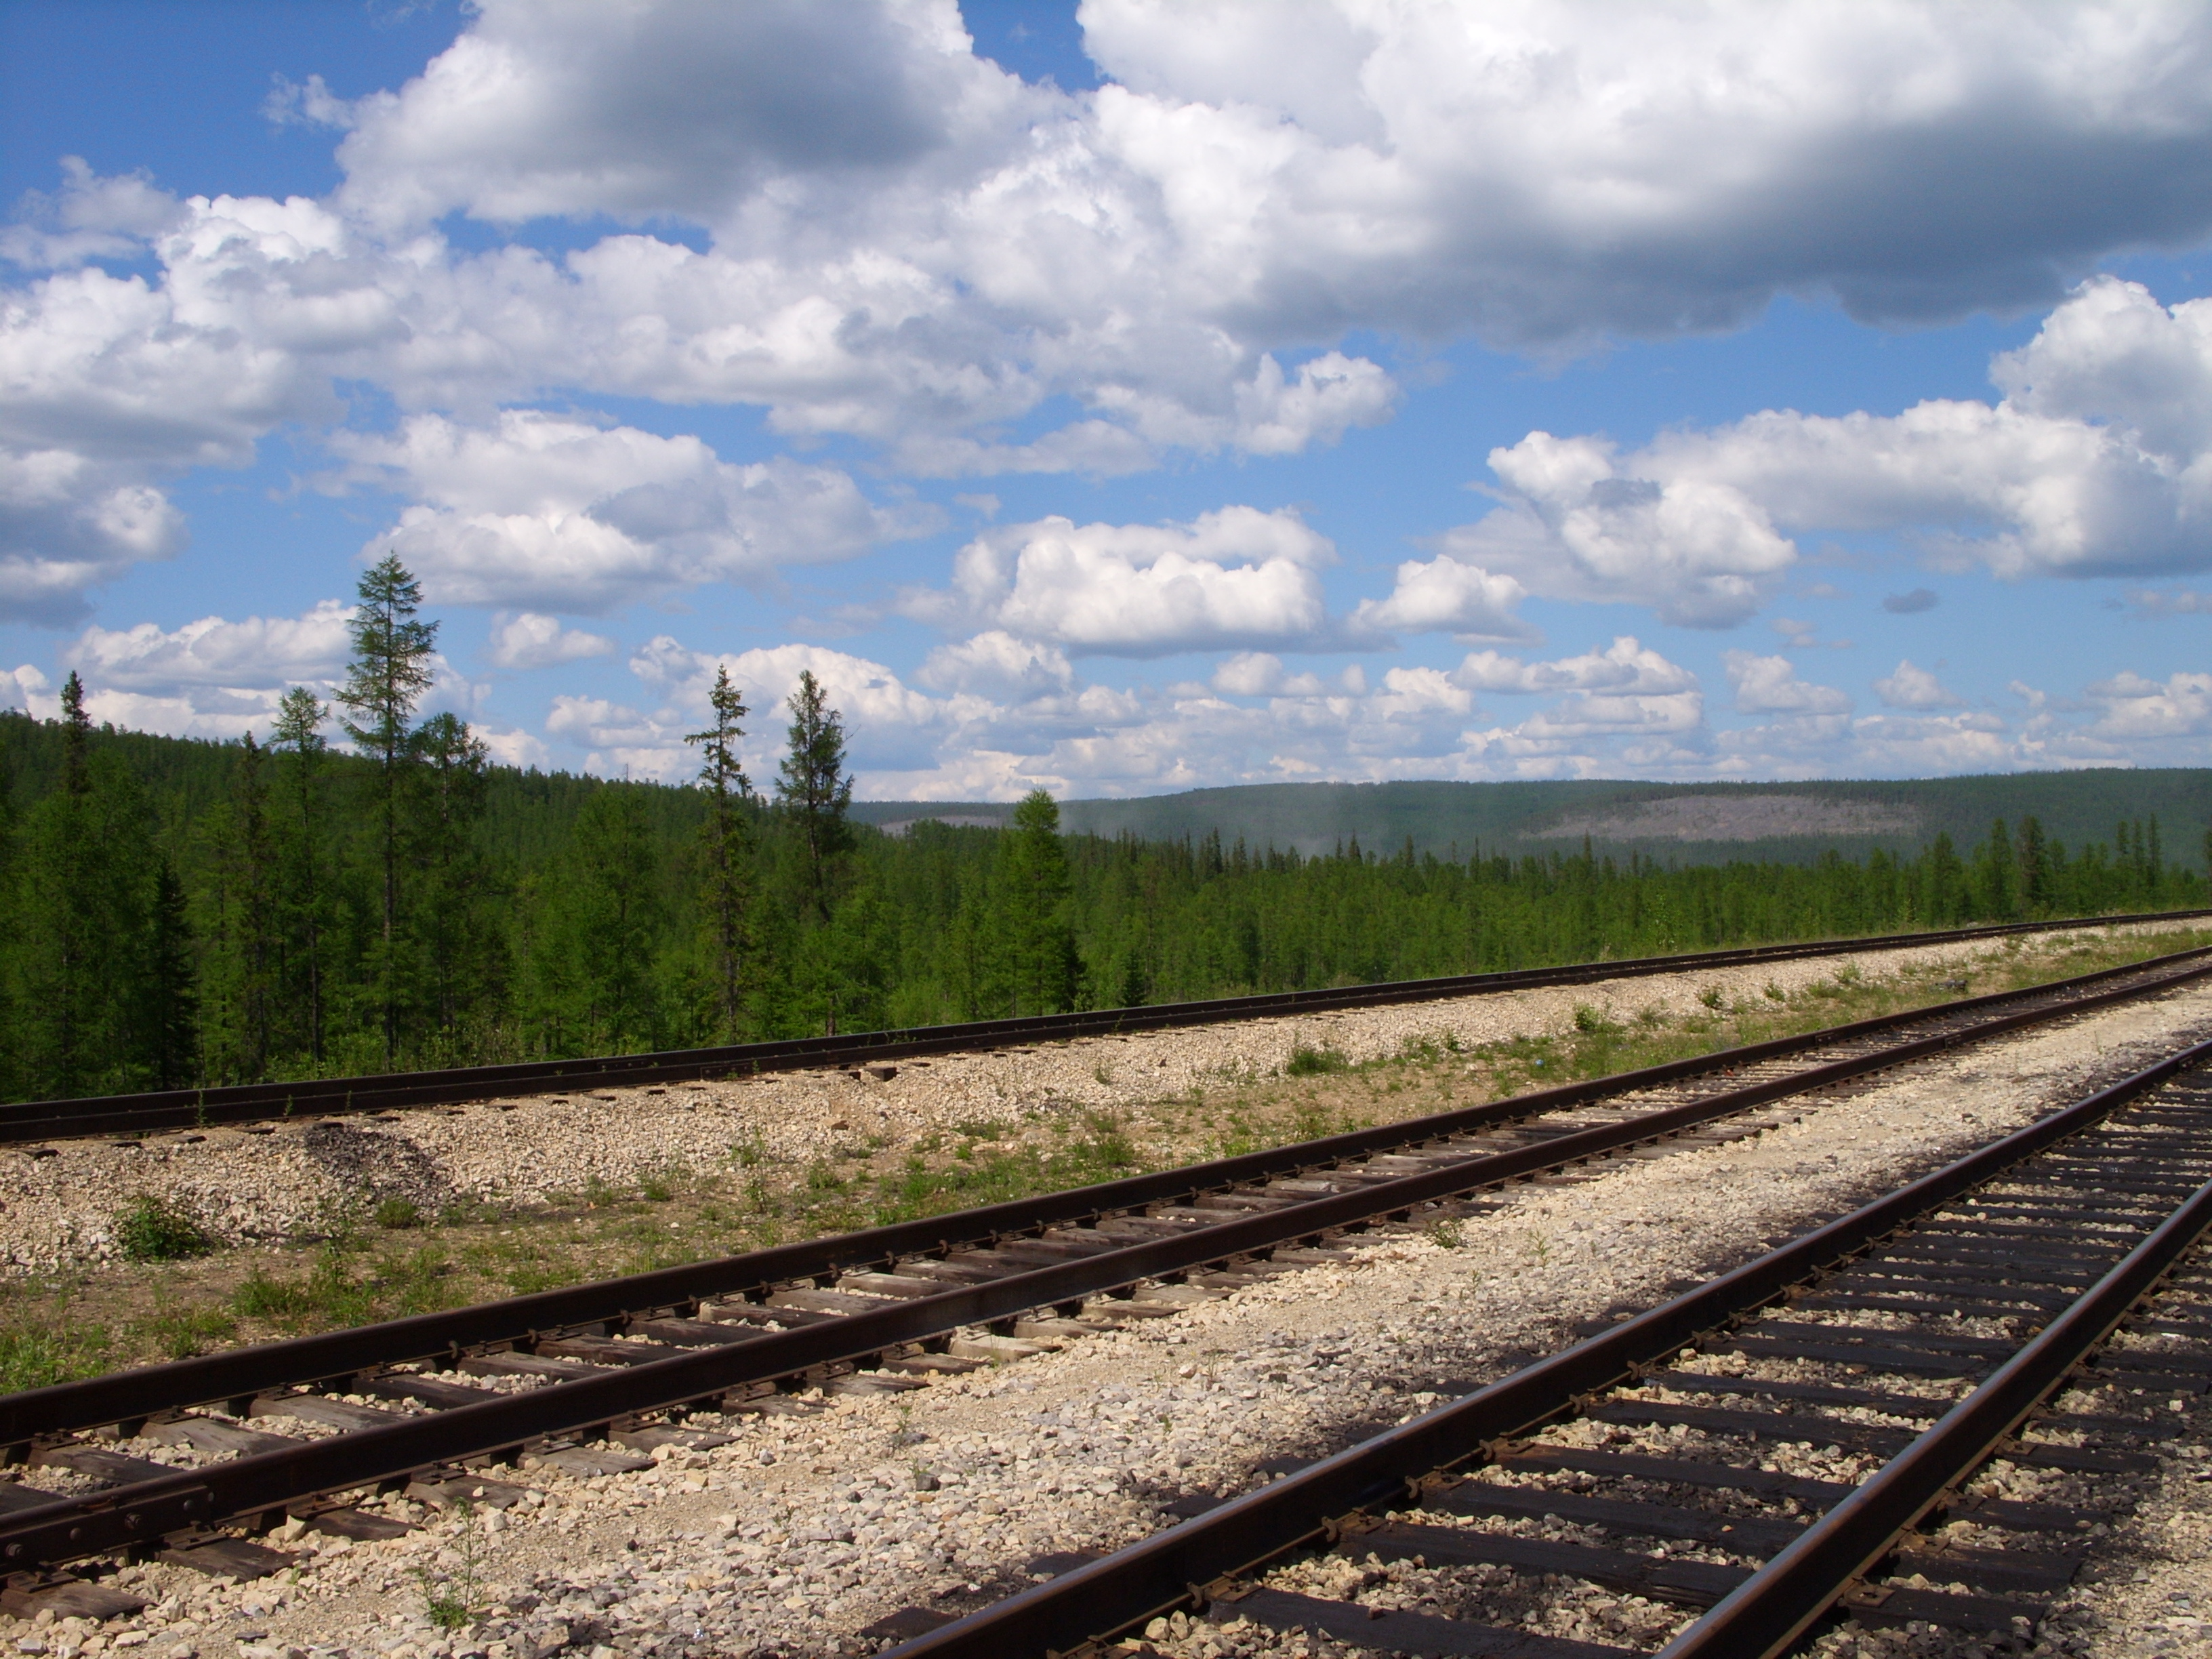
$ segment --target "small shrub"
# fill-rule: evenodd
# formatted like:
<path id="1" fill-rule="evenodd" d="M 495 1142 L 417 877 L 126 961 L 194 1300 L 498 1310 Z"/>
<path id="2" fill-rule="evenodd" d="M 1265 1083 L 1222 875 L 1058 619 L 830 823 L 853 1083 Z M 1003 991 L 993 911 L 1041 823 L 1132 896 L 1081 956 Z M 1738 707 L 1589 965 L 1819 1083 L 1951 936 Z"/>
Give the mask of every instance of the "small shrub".
<path id="1" fill-rule="evenodd" d="M 215 1247 L 214 1241 L 194 1218 L 171 1201 L 149 1194 L 140 1196 L 116 1218 L 116 1243 L 125 1259 L 138 1262 L 178 1260 L 209 1254 Z"/>
<path id="2" fill-rule="evenodd" d="M 1285 1075 L 1292 1077 L 1305 1077 L 1339 1073 L 1349 1069 L 1351 1061 L 1340 1052 L 1330 1047 L 1315 1048 L 1302 1043 L 1295 1046 L 1283 1068 Z"/>
<path id="3" fill-rule="evenodd" d="M 1785 1002 L 1787 994 L 1774 981 L 1770 980 L 1764 988 L 1764 994 L 1766 998 L 1776 1002 Z"/>
<path id="4" fill-rule="evenodd" d="M 420 1206 L 412 1200 L 403 1197 L 392 1197 L 379 1202 L 374 1212 L 374 1219 L 379 1227 L 393 1231 L 410 1230 L 422 1224 L 423 1218 Z"/>
<path id="5" fill-rule="evenodd" d="M 1698 994 L 1698 1001 L 1708 1009 L 1718 1010 L 1723 1006 L 1725 1000 L 1723 992 L 1718 986 L 1708 986 Z"/>
<path id="6" fill-rule="evenodd" d="M 1602 1012 L 1594 1006 L 1587 1004 L 1577 1004 L 1574 1012 L 1574 1023 L 1577 1031 L 1593 1035 L 1610 1033 L 1619 1029 Z"/>

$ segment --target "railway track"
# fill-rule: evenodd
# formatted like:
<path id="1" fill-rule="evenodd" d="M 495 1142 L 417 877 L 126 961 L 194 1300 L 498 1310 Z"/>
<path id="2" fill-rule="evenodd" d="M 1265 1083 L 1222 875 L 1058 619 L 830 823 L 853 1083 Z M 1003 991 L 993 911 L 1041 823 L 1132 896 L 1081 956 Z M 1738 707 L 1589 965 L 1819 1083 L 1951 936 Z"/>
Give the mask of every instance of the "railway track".
<path id="1" fill-rule="evenodd" d="M 896 1659 L 1009 1659 L 1095 1652 L 1140 1631 L 1170 1642 L 1200 1621 L 1327 1638 L 1364 1650 L 1537 1659 L 1757 1659 L 1786 1653 L 1826 1622 L 2027 1644 L 2081 1565 L 2093 1534 L 2117 1519 L 2212 1382 L 2212 1270 L 2196 1252 L 2212 1217 L 2212 1046 L 2197 1045 L 1577 1346 L 1105 1558 L 1070 1567 L 1046 1583 L 896 1646 Z M 1353 1595 L 1314 1593 L 1352 1566 Z M 910 1608 L 884 1630 L 938 1620 Z"/>
<path id="2" fill-rule="evenodd" d="M 1475 1213 L 1502 1200 L 1484 1192 L 1523 1178 L 1577 1179 L 1611 1160 L 1760 1133 L 1759 1108 L 1973 1042 L 2164 992 L 2212 976 L 2212 951 L 2198 950 L 2056 984 L 1898 1015 L 1238 1158 L 573 1289 L 201 1358 L 0 1398 L 0 1445 L 15 1463 L 62 1470 L 100 1489 L 63 1495 L 22 1482 L 0 1482 L 0 1562 L 8 1607 L 125 1611 L 130 1598 L 61 1570 L 88 1558 L 155 1554 L 242 1578 L 287 1565 L 286 1555 L 239 1534 L 296 1516 L 323 1532 L 372 1537 L 398 1527 L 337 1495 L 396 1487 L 435 1502 L 466 1492 L 495 1501 L 515 1488 L 482 1472 L 498 1460 L 539 1460 L 579 1473 L 617 1473 L 670 1441 L 709 1444 L 729 1414 L 804 1410 L 777 1385 L 819 1382 L 837 1391 L 898 1392 L 937 1375 L 1034 1352 L 1024 1338 L 1055 1338 L 1174 1314 L 1180 1298 L 1335 1259 L 1328 1241 L 1347 1231 L 1416 1216 Z M 198 1468 L 161 1462 L 172 1447 L 187 1447 Z"/>
<path id="3" fill-rule="evenodd" d="M 504 1097 L 561 1093 L 805 1070 L 848 1068 L 921 1056 L 1234 1021 L 1450 998 L 2042 933 L 2212 916 L 2212 909 L 2191 909 L 1782 945 L 947 1025 L 635 1054 L 0 1104 L 0 1145 L 372 1112 Z"/>

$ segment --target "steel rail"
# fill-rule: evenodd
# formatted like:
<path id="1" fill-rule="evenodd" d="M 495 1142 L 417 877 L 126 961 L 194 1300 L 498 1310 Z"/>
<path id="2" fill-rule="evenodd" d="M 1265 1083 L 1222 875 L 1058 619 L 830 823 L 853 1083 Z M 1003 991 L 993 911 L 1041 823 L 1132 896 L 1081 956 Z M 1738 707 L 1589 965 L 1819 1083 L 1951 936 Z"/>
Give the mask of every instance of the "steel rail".
<path id="1" fill-rule="evenodd" d="M 1955 1046 L 1956 1034 L 1942 1034 L 1588 1130 L 1071 1261 L 801 1328 L 759 1335 L 533 1391 L 507 1395 L 38 1506 L 0 1517 L 0 1572 L 17 1572 L 140 1545 L 184 1526 L 278 1511 L 315 1497 L 388 1481 L 462 1460 L 514 1455 L 530 1444 L 563 1436 L 590 1437 L 639 1413 L 719 1401 L 727 1392 L 893 1349 L 1042 1306 L 1066 1303 L 1293 1243 L 1657 1139 L 1777 1097 L 1828 1085 Z M 1602 1344 L 1677 1326 L 1663 1310 L 1626 1325 Z M 2043 1009 L 2001 1017 L 1977 1031 L 1990 1035 L 2054 1017 Z M 2047 1120 L 1997 1144 L 2042 1146 L 2052 1134 Z M 2066 1006 L 2069 1012 L 2145 992 L 2130 987 Z M 2162 1069 L 2155 1067 L 2094 1098 L 2114 1103 Z M 2210 964 L 2188 969 L 2166 984 L 2212 976 Z M 1905 1190 L 1931 1191 L 1942 1171 Z M 1841 1221 L 1811 1237 L 1840 1239 Z M 1571 1394 L 1615 1378 L 1579 1382 Z M 1720 1284 L 1747 1283 L 1745 1268 Z"/>
<path id="2" fill-rule="evenodd" d="M 1231 1580 L 1300 1547 L 1333 1540 L 1345 1522 L 1376 1504 L 1401 1501 L 1432 1475 L 1486 1461 L 1505 1443 L 1577 1411 L 1579 1401 L 1632 1380 L 1696 1340 L 1743 1317 L 2023 1161 L 2084 1131 L 2149 1089 L 2212 1059 L 2212 1042 L 2184 1050 L 1607 1332 L 1286 1477 L 897 1647 L 893 1659 L 1042 1659 L 1102 1641 L 1168 1611 L 1202 1605 Z M 1708 1652 L 1750 1655 L 1758 1650 L 1721 1646 Z"/>
<path id="3" fill-rule="evenodd" d="M 1899 1540 L 1996 1452 L 2212 1224 L 2212 1183 L 2206 1183 L 2083 1296 L 1972 1394 L 1663 1650 L 1658 1659 L 1769 1659 L 1787 1652 Z"/>
<path id="4" fill-rule="evenodd" d="M 2212 908 L 2023 923 L 1718 951 L 926 1027 L 619 1055 L 0 1104 L 0 1145 L 386 1110 L 401 1107 L 839 1066 L 1037 1042 L 1506 992 L 1537 988 L 2021 935 L 2212 916 Z"/>
<path id="5" fill-rule="evenodd" d="M 1194 1165 L 634 1275 L 194 1358 L 0 1396 L 0 1447 L 21 1445 L 37 1437 L 137 1420 L 181 1407 L 245 1400 L 264 1392 L 629 1318 L 649 1310 L 690 1309 L 706 1298 L 745 1298 L 779 1285 L 831 1279 L 922 1253 L 933 1255 L 1301 1172 L 1910 1027 L 2053 997 L 2065 1000 L 1848 1062 L 1850 1069 L 1823 1068 L 1709 1099 L 1720 1115 L 1970 1042 L 2161 991 L 2201 975 L 2174 973 L 2110 992 L 2076 995 L 2102 983 L 2212 958 L 2209 946 L 2057 981 L 1877 1017 L 1512 1097 L 1501 1101 Z"/>

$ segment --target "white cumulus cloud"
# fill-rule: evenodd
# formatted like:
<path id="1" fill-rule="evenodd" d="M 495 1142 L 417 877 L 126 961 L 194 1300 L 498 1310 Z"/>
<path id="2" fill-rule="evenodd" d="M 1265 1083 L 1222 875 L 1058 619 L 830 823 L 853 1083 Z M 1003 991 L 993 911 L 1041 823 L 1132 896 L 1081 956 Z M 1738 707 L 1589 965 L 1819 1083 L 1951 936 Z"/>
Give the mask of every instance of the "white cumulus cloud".
<path id="1" fill-rule="evenodd" d="M 614 640 L 580 629 L 567 629 L 554 617 L 526 611 L 495 617 L 490 632 L 488 656 L 495 666 L 509 670 L 527 670 L 572 662 L 614 653 L 617 647 Z"/>
<path id="2" fill-rule="evenodd" d="M 1931 709 L 1958 707 L 1965 701 L 1942 684 L 1936 674 L 1912 663 L 1909 659 L 1901 659 L 1893 674 L 1875 680 L 1873 687 L 1886 705 L 1902 709 Z"/>
<path id="3" fill-rule="evenodd" d="M 2099 277 L 2054 310 L 2033 341 L 1993 362 L 2000 401 L 1929 400 L 1893 416 L 1764 411 L 1722 428 L 1672 430 L 1632 454 L 1600 438 L 1534 433 L 1489 457 L 1507 501 L 1483 520 L 1446 534 L 1441 544 L 1456 556 L 1515 574 L 1537 594 L 1644 604 L 1673 623 L 1728 626 L 1750 616 L 1799 556 L 1794 536 L 1813 531 L 1877 532 L 1900 536 L 1940 565 L 1981 564 L 2002 578 L 2172 574 L 2212 568 L 2212 300 L 2163 307 L 2141 285 Z M 1923 589 L 1885 602 L 1892 611 L 1917 611 L 1935 600 Z"/>
<path id="4" fill-rule="evenodd" d="M 64 664 L 77 670 L 89 686 L 167 694 L 187 688 L 278 690 L 295 684 L 325 684 L 342 674 L 349 653 L 351 608 L 336 600 L 323 600 L 297 618 L 251 617 L 234 621 L 210 615 L 167 631 L 146 623 L 120 631 L 90 626 L 64 653 Z"/>
<path id="5" fill-rule="evenodd" d="M 1484 640 L 1513 641 L 1534 639 L 1536 631 L 1515 614 L 1515 607 L 1527 592 L 1516 579 L 1446 556 L 1426 561 L 1409 561 L 1398 565 L 1394 589 L 1383 600 L 1362 599 L 1350 619 L 1354 633 L 1449 632 L 1464 641 Z"/>
<path id="6" fill-rule="evenodd" d="M 353 462 L 347 476 L 422 498 L 368 550 L 392 549 L 422 576 L 429 598 L 452 603 L 535 605 L 592 613 L 660 591 L 714 580 L 763 581 L 780 566 L 836 562 L 919 528 L 923 520 L 874 507 L 845 471 L 778 457 L 762 464 L 726 464 L 697 437 L 672 438 L 535 411 L 507 410 L 491 428 L 467 428 L 440 416 L 413 416 L 392 437 L 349 436 L 339 446 Z"/>
<path id="7" fill-rule="evenodd" d="M 988 530 L 959 551 L 951 592 L 914 592 L 904 601 L 909 613 L 931 620 L 975 619 L 1014 636 L 1073 651 L 1146 656 L 1185 650 L 1303 642 L 1318 638 L 1327 620 L 1317 570 L 1334 559 L 1334 545 L 1293 514 L 1230 506 L 1182 525 L 1078 525 L 1062 517 Z"/>
<path id="8" fill-rule="evenodd" d="M 1839 689 L 1806 682 L 1798 678 L 1796 665 L 1784 656 L 1763 656 L 1740 649 L 1723 653 L 1724 668 L 1734 690 L 1735 708 L 1744 713 L 1832 715 L 1850 712 L 1853 700 Z"/>

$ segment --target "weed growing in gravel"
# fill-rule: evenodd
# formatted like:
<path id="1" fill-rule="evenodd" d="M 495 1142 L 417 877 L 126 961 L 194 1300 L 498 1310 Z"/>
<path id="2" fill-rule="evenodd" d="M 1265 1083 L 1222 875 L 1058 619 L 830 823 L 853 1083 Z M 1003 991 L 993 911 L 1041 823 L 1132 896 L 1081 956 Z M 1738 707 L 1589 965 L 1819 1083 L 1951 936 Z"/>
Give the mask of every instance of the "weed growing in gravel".
<path id="1" fill-rule="evenodd" d="M 135 1262 L 176 1261 L 211 1253 L 216 1243 L 199 1223 L 172 1200 L 143 1194 L 116 1218 L 115 1237 L 118 1249 L 126 1260 Z"/>
<path id="2" fill-rule="evenodd" d="M 1438 1218 L 1425 1228 L 1425 1236 L 1431 1243 L 1440 1249 L 1458 1249 L 1464 1243 L 1463 1231 L 1460 1221 L 1451 1218 Z"/>
<path id="3" fill-rule="evenodd" d="M 1720 986 L 1709 986 L 1699 991 L 1698 1000 L 1708 1009 L 1719 1010 L 1724 1006 L 1725 995 Z"/>
<path id="4" fill-rule="evenodd" d="M 1347 1056 L 1332 1047 L 1316 1048 L 1302 1043 L 1295 1046 L 1282 1069 L 1285 1076 L 1297 1078 L 1335 1074 L 1349 1070 L 1352 1063 Z"/>
<path id="5" fill-rule="evenodd" d="M 473 1506 L 464 1498 L 453 1506 L 460 1523 L 457 1540 L 459 1565 L 455 1573 L 434 1586 L 428 1569 L 417 1566 L 414 1571 L 424 1593 L 426 1614 L 436 1627 L 453 1632 L 475 1622 L 474 1605 L 478 1597 L 478 1549 Z"/>
<path id="6" fill-rule="evenodd" d="M 401 1197 L 392 1197 L 380 1201 L 374 1211 L 374 1220 L 378 1227 L 395 1231 L 413 1229 L 422 1224 L 423 1218 L 420 1206 L 412 1200 Z"/>

